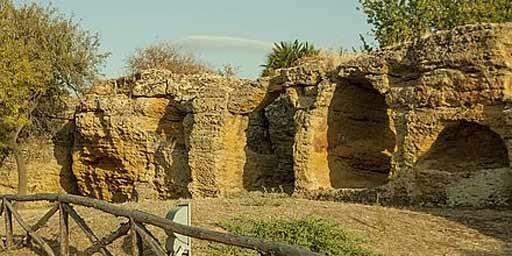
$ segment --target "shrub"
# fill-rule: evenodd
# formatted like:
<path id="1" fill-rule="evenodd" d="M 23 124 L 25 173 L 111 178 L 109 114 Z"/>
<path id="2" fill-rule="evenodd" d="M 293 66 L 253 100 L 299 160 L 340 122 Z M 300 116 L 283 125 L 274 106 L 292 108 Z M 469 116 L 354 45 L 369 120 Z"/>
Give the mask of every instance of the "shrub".
<path id="1" fill-rule="evenodd" d="M 321 254 L 331 256 L 350 256 L 377 255 L 357 246 L 359 241 L 332 221 L 322 219 L 314 217 L 309 217 L 294 219 L 280 219 L 256 220 L 245 217 L 238 217 L 233 220 L 221 223 L 220 226 L 230 232 L 235 234 L 253 237 L 268 240 L 283 242 L 293 245 L 302 247 Z M 214 252 L 220 255 L 253 255 L 249 251 L 227 246 L 213 246 Z"/>
<path id="2" fill-rule="evenodd" d="M 214 73 L 206 64 L 202 62 L 193 54 L 180 47 L 167 43 L 156 43 L 143 48 L 138 48 L 127 60 L 127 68 L 129 73 L 134 73 L 149 69 L 163 69 L 168 70 L 176 74 L 182 74 L 186 75 L 208 73 Z"/>

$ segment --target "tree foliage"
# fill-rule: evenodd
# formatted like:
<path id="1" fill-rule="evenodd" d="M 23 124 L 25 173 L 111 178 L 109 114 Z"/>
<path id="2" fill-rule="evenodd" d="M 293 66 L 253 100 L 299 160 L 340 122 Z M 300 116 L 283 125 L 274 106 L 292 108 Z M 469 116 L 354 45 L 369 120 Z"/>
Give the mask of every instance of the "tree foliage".
<path id="1" fill-rule="evenodd" d="M 411 40 L 426 33 L 446 29 L 450 29 L 459 25 L 484 22 L 501 22 L 512 21 L 512 1 L 508 0 L 360 0 L 362 11 L 367 15 L 369 23 L 374 26 L 373 31 L 375 37 L 381 46 L 387 46 L 402 42 Z"/>
<path id="2" fill-rule="evenodd" d="M 63 17 L 54 7 L 43 7 L 33 3 L 16 6 L 9 0 L 0 0 L 0 146 L 7 148 L 15 154 L 20 180 L 19 188 L 20 192 L 26 192 L 26 180 L 22 181 L 22 176 L 26 176 L 26 170 L 22 170 L 24 165 L 18 146 L 20 142 L 20 134 L 28 128 L 31 124 L 44 122 L 48 112 L 59 106 L 58 99 L 62 96 L 72 93 L 79 95 L 88 88 L 90 82 L 96 77 L 99 68 L 108 54 L 99 52 L 99 40 L 97 35 L 81 29 L 79 25 L 70 18 Z"/>
<path id="3" fill-rule="evenodd" d="M 313 45 L 307 42 L 300 42 L 296 40 L 292 42 L 288 42 L 282 41 L 278 43 L 274 43 L 274 47 L 271 53 L 267 56 L 265 64 L 263 65 L 264 69 L 261 76 L 267 76 L 272 74 L 277 69 L 291 67 L 300 59 L 309 56 L 316 55 L 320 52 Z"/>
<path id="4" fill-rule="evenodd" d="M 139 48 L 127 59 L 127 68 L 129 73 L 134 73 L 149 69 L 165 69 L 177 74 L 183 74 L 185 75 L 207 73 L 205 72 L 213 72 L 208 66 L 200 61 L 196 56 L 182 48 L 169 43 L 156 43 L 143 48 Z"/>

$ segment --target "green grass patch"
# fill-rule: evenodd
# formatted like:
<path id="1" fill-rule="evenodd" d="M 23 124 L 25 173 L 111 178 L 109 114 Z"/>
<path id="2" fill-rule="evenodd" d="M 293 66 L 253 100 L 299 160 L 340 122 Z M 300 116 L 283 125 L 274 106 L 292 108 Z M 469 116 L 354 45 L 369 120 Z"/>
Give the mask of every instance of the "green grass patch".
<path id="1" fill-rule="evenodd" d="M 359 246 L 360 240 L 356 238 L 344 230 L 333 221 L 323 219 L 315 217 L 309 217 L 294 219 L 270 219 L 266 220 L 256 219 L 252 219 L 245 217 L 239 217 L 229 221 L 220 223 L 220 226 L 231 233 L 268 240 L 283 242 L 292 245 L 299 246 L 324 255 L 333 256 L 372 256 L 376 254 L 364 249 Z M 257 255 L 252 251 L 240 249 L 235 247 L 216 244 L 211 246 L 213 255 Z"/>

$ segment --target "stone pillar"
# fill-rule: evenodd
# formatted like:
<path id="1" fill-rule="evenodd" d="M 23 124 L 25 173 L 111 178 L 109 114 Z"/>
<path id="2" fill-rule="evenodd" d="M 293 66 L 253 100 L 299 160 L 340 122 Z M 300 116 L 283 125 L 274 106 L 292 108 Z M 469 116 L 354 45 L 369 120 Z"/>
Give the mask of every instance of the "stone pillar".
<path id="1" fill-rule="evenodd" d="M 295 115 L 296 131 L 294 147 L 295 191 L 300 192 L 311 190 L 331 188 L 331 185 L 328 162 L 328 123 L 328 110 L 334 91 L 337 85 L 326 80 L 318 84 L 317 88 L 310 88 L 305 90 L 305 93 L 297 98 L 298 109 Z"/>
<path id="2" fill-rule="evenodd" d="M 228 91 L 221 88 L 209 88 L 192 101 L 192 114 L 187 115 L 184 121 L 185 132 L 187 139 L 188 159 L 192 180 L 189 186 L 189 190 L 193 196 L 197 196 L 201 197 L 208 196 L 217 196 L 221 192 L 217 182 L 224 165 L 223 161 L 226 108 L 226 103 L 228 99 Z"/>

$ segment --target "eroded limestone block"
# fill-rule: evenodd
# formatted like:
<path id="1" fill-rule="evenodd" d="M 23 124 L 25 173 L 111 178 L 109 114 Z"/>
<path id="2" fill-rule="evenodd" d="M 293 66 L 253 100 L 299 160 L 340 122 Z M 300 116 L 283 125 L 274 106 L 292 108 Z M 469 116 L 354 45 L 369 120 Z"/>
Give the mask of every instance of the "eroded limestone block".
<path id="1" fill-rule="evenodd" d="M 163 71 L 148 71 L 97 86 L 77 110 L 73 146 L 73 170 L 81 193 L 113 201 L 124 201 L 155 192 L 159 197 L 200 196 L 219 196 L 253 190 L 281 188 L 287 192 L 308 193 L 323 197 L 315 191 L 336 191 L 328 196 L 363 199 L 364 195 L 381 200 L 427 203 L 448 205 L 487 206 L 510 204 L 512 196 L 509 192 L 512 122 L 510 102 L 512 89 L 512 59 L 511 53 L 512 23 L 471 25 L 439 32 L 415 41 L 337 62 L 317 60 L 279 71 L 274 76 L 252 81 L 223 77 L 212 74 L 182 76 Z"/>

